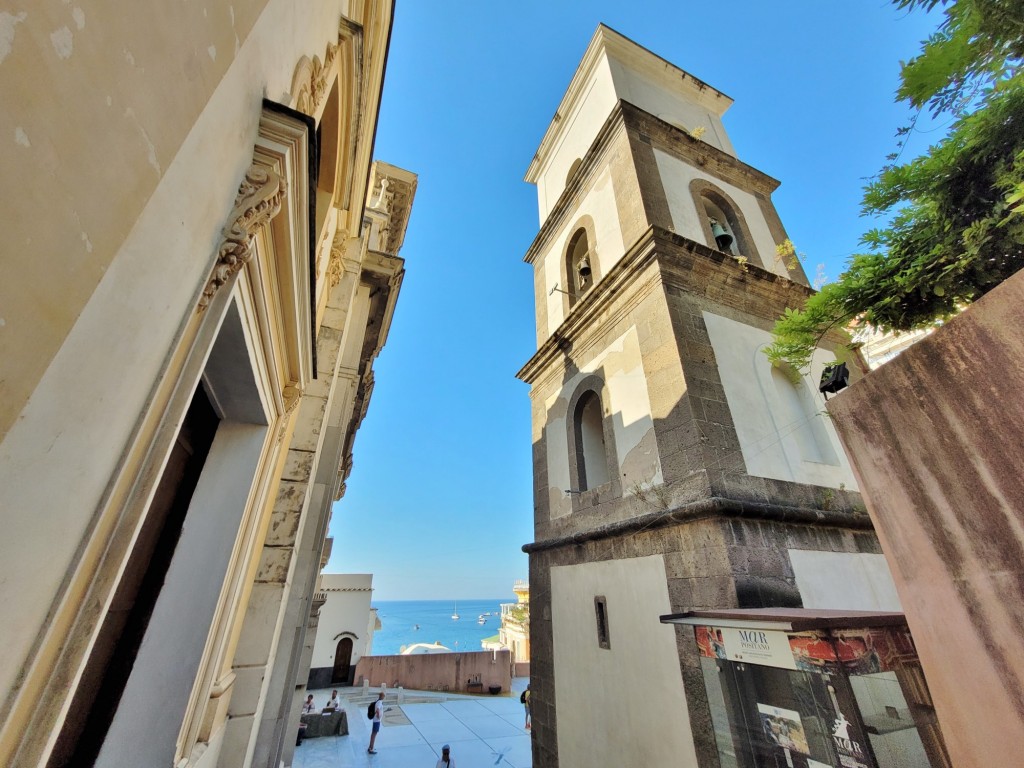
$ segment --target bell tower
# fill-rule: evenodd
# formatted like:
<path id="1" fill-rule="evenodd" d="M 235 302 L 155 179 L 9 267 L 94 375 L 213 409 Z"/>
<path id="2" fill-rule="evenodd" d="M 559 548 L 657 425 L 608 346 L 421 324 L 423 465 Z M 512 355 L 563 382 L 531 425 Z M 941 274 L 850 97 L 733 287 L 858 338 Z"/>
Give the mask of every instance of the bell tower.
<path id="1" fill-rule="evenodd" d="M 733 101 L 723 93 L 603 25 L 598 28 L 526 172 L 537 189 L 541 229 L 524 257 L 534 270 L 538 350 L 517 375 L 531 386 L 536 540 L 524 548 L 530 555 L 533 739 L 535 764 L 547 766 L 720 765 L 718 703 L 708 697 L 691 630 L 661 625 L 658 616 L 695 609 L 785 607 L 899 610 L 894 597 L 877 586 L 890 578 L 838 438 L 826 417 L 816 382 L 841 345 L 840 335 L 825 339 L 808 372 L 773 368 L 763 353 L 775 320 L 788 307 L 800 306 L 811 291 L 798 260 L 778 252 L 788 238 L 770 197 L 780 183 L 739 159 L 721 119 Z M 621 722 L 625 716 L 629 732 L 594 725 Z"/>

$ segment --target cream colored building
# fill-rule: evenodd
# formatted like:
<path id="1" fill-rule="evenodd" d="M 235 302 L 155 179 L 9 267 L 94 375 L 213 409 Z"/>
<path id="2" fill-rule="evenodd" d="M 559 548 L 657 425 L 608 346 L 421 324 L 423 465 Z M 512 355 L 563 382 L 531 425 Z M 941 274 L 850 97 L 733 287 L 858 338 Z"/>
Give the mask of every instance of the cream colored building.
<path id="1" fill-rule="evenodd" d="M 315 634 L 308 680 L 308 688 L 325 688 L 338 685 L 349 685 L 353 683 L 356 664 L 361 657 L 372 654 L 373 633 L 382 626 L 376 610 L 370 606 L 372 595 L 372 574 L 326 574 L 321 574 L 315 598 L 320 604 Z"/>
<path id="2" fill-rule="evenodd" d="M 343 492 L 354 436 L 372 393 L 372 363 L 385 341 L 404 270 L 399 256 L 417 177 L 371 158 L 392 17 L 390 0 L 254 0 L 229 4 L 37 1 L 0 12 L 0 161 L 4 170 L 0 297 L 0 642 L 0 764 L 14 766 L 277 766 L 290 764 L 305 674 L 298 676 L 331 505 Z"/>
<path id="3" fill-rule="evenodd" d="M 876 611 L 899 609 L 892 581 L 858 492 L 854 476 L 817 389 L 817 380 L 843 339 L 834 334 L 816 352 L 808 375 L 773 368 L 763 353 L 776 318 L 812 293 L 800 264 L 776 255 L 787 236 L 770 196 L 780 183 L 739 159 L 721 119 L 732 102 L 728 96 L 603 25 L 595 34 L 528 168 L 526 180 L 536 185 L 541 226 L 524 259 L 534 270 L 538 350 L 518 374 L 531 388 L 536 540 L 524 548 L 530 553 L 533 765 L 572 768 L 630 765 L 727 766 L 734 748 L 713 667 L 702 666 L 692 629 L 661 624 L 658 617 L 699 608 L 793 607 Z"/>
<path id="4" fill-rule="evenodd" d="M 530 664 L 530 615 L 529 610 L 530 600 L 529 583 L 523 580 L 516 580 L 513 589 L 517 599 L 516 603 L 501 604 L 501 626 L 499 631 L 497 647 L 511 649 L 513 664 Z"/>

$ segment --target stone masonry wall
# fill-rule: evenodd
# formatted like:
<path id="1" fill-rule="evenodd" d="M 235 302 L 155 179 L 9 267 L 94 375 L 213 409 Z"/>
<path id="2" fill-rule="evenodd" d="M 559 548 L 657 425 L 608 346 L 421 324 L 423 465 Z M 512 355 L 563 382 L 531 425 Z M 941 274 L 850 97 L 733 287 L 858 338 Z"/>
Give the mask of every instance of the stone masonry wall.
<path id="1" fill-rule="evenodd" d="M 662 555 L 672 613 L 701 609 L 802 606 L 787 549 L 851 553 L 879 553 L 878 540 L 871 531 L 828 526 L 789 524 L 778 521 L 706 516 L 683 524 L 654 527 L 634 533 L 532 552 L 530 559 L 531 606 L 531 706 L 533 717 L 533 759 L 538 768 L 558 767 L 554 648 L 551 621 L 551 568 L 603 560 Z M 718 767 L 718 753 L 697 650 L 690 628 L 676 627 L 677 647 L 691 725 L 700 765 Z M 660 617 L 650 616 L 652 632 Z"/>
<path id="2" fill-rule="evenodd" d="M 470 692 L 487 692 L 491 686 L 498 686 L 506 694 L 511 688 L 511 652 L 507 650 L 493 651 L 399 655 L 364 656 L 357 663 L 355 674 L 355 683 L 360 685 L 363 680 L 375 687 L 385 684 L 390 687 L 401 686 L 408 689 L 423 690 L 440 690 L 465 693 Z M 481 687 L 470 686 L 479 682 Z"/>

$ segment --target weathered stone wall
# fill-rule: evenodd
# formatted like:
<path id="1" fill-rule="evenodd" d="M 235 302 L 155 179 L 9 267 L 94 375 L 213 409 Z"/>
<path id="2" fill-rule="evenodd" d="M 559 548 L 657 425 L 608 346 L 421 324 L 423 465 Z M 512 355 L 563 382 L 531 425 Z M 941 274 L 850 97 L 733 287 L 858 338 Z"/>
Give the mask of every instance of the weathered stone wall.
<path id="1" fill-rule="evenodd" d="M 1024 399 L 1020 395 L 1024 371 L 1024 273 L 1019 273 L 954 320 L 829 402 L 829 410 L 855 466 L 862 492 L 891 567 L 919 653 L 953 763 L 957 766 L 1019 765 L 1024 733 L 1024 482 L 1019 456 L 1024 439 Z"/>
<path id="2" fill-rule="evenodd" d="M 500 686 L 502 692 L 508 693 L 511 682 L 511 652 L 507 650 L 493 652 L 489 651 L 400 655 L 367 656 L 360 659 L 356 667 L 355 681 L 358 685 L 367 679 L 373 688 L 385 684 L 390 687 L 402 686 L 407 689 L 422 690 L 445 690 L 455 692 L 487 692 L 491 686 Z M 479 681 L 480 687 L 470 687 L 470 683 Z"/>

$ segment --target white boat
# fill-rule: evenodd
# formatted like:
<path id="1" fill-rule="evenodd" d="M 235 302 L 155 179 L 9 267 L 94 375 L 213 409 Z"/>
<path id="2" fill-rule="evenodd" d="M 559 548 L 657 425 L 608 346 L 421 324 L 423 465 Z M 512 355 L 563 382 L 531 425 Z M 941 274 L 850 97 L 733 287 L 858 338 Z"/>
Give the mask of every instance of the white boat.
<path id="1" fill-rule="evenodd" d="M 480 617 L 479 615 L 478 620 L 477 619 L 478 624 L 482 625 L 486 623 L 486 619 L 487 618 L 482 615 Z"/>
<path id="2" fill-rule="evenodd" d="M 457 601 L 455 601 L 455 605 L 454 610 L 452 616 L 451 615 L 452 620 L 457 620 L 461 619 L 457 611 Z"/>

